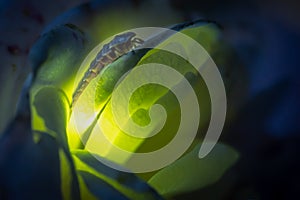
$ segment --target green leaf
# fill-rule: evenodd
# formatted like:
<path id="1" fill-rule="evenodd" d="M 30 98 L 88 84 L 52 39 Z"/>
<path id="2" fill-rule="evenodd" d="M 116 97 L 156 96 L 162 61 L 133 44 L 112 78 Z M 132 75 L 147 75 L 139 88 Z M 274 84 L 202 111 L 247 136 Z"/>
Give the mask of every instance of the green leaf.
<path id="1" fill-rule="evenodd" d="M 94 175 L 88 172 L 82 171 L 78 171 L 80 176 L 82 177 L 87 187 L 93 195 L 99 199 L 114 199 L 127 200 L 128 198 L 121 193 L 110 185 L 105 182 Z"/>
<path id="2" fill-rule="evenodd" d="M 66 96 L 64 92 L 60 89 L 48 86 L 43 88 L 39 90 L 33 98 L 33 106 L 32 110 L 36 111 L 36 115 L 33 114 L 34 119 L 39 119 L 44 122 L 46 131 L 54 136 L 57 140 L 61 148 L 59 151 L 60 161 L 61 181 L 61 185 L 63 193 L 64 199 L 79 199 L 80 194 L 79 191 L 79 187 L 76 173 L 72 158 L 70 154 L 67 140 L 66 131 L 67 121 L 69 113 L 69 104 Z"/>
<path id="3" fill-rule="evenodd" d="M 216 24 L 212 23 L 208 23 L 204 24 L 203 23 L 202 21 L 202 26 L 193 25 L 190 29 L 189 27 L 185 28 L 181 31 L 182 33 L 187 35 L 198 42 L 210 55 L 214 53 L 219 46 L 223 45 L 220 40 L 221 32 L 219 28 Z"/>
<path id="4" fill-rule="evenodd" d="M 67 143 L 66 132 L 67 121 L 69 113 L 69 107 L 67 99 L 63 91 L 53 87 L 44 87 L 39 90 L 33 98 L 33 108 L 38 116 L 32 116 L 35 117 L 39 117 L 44 123 L 47 129 L 52 131 L 55 136 L 61 143 L 66 149 L 68 145 Z"/>
<path id="5" fill-rule="evenodd" d="M 111 168 L 105 165 L 95 158 L 96 155 L 93 155 L 87 151 L 82 150 L 72 151 L 77 169 L 79 171 L 87 187 L 96 197 L 100 197 L 106 193 L 105 188 L 107 187 L 115 189 L 114 193 L 120 193 L 130 199 L 160 199 L 160 197 L 149 185 L 138 178 L 138 177 L 131 173 L 122 172 Z M 95 194 L 94 188 L 95 186 L 91 185 L 93 181 L 97 185 L 101 184 L 105 186 L 103 190 L 99 190 Z"/>
<path id="6" fill-rule="evenodd" d="M 97 82 L 96 87 L 96 93 L 95 102 L 96 106 L 98 105 L 102 105 L 107 101 L 114 89 L 118 81 L 120 80 L 122 76 L 131 70 L 138 62 L 144 54 L 149 50 L 146 49 L 142 49 L 144 50 L 140 50 L 133 52 L 135 53 L 131 52 L 123 56 L 108 66 L 107 66 L 103 72 L 96 81 Z"/>
<path id="7" fill-rule="evenodd" d="M 120 96 L 115 104 L 122 108 L 129 109 L 129 115 L 123 115 L 120 123 L 130 128 L 130 120 L 141 126 L 151 124 L 153 128 L 142 132 L 144 136 L 149 135 L 159 128 L 162 121 L 160 116 L 150 123 L 149 110 L 154 104 L 159 104 L 163 106 L 166 112 L 167 116 L 166 122 L 160 132 L 150 138 L 145 139 L 131 136 L 127 134 L 119 127 L 114 118 L 112 111 L 112 107 L 116 110 L 121 110 L 113 106 L 111 99 L 102 107 L 103 109 L 98 122 L 105 135 L 114 145 L 131 152 L 147 152 L 156 150 L 162 147 L 172 139 L 176 133 L 180 119 L 180 107 L 174 95 L 170 90 L 163 86 L 155 84 L 146 84 L 136 90 L 131 97 L 130 101 L 127 105 L 128 99 L 124 98 L 129 92 L 127 88 L 133 86 L 143 78 L 147 78 L 152 79 L 151 75 L 139 74 L 131 75 L 143 65 L 146 64 L 157 63 L 169 66 L 182 74 L 182 78 L 175 81 L 171 87 L 176 87 L 182 83 L 187 79 L 195 92 L 184 91 L 187 99 L 192 98 L 195 93 L 201 107 L 201 128 L 209 120 L 210 112 L 210 100 L 206 86 L 196 69 L 192 67 L 188 61 L 177 55 L 163 50 L 156 49 L 152 49 L 145 54 L 139 61 L 137 65 L 129 72 L 128 76 L 132 75 L 133 80 L 126 82 L 124 81 L 127 77 L 119 83 L 118 87 L 120 92 Z M 213 24 L 209 23 L 204 25 L 202 21 L 201 26 L 196 24 L 191 27 L 185 27 L 181 32 L 190 36 L 201 44 L 202 43 L 209 51 L 213 51 L 212 46 L 217 43 L 220 30 Z M 122 157 L 108 146 L 102 143 L 98 137 L 98 128 L 93 130 L 86 145 L 87 149 L 103 157 L 106 157 L 117 163 L 121 164 L 127 161 L 129 157 Z M 82 120 L 78 118 L 76 121 L 87 121 L 94 115 L 94 102 L 89 102 L 91 95 L 86 95 L 81 102 L 77 102 L 83 109 L 78 111 L 78 115 L 87 109 L 87 107 L 91 107 L 90 114 L 87 114 Z M 167 40 L 163 42 L 158 46 L 169 45 L 168 48 L 176 49 L 186 55 L 190 50 L 175 41 L 172 34 Z M 200 56 L 199 67 L 207 61 L 208 57 L 206 54 Z M 86 93 L 94 92 L 96 87 L 88 87 Z M 97 95 L 107 94 L 112 91 L 111 89 L 99 94 L 100 90 L 96 91 Z M 103 82 L 96 82 L 99 83 L 98 88 L 103 87 Z M 113 81 L 119 80 L 119 76 L 115 76 Z M 158 70 L 156 74 L 161 74 L 164 72 Z M 87 123 L 82 130 L 88 129 Z M 111 66 L 107 66 L 108 71 Z M 116 116 L 122 116 L 117 114 Z"/>
<path id="8" fill-rule="evenodd" d="M 228 146 L 223 144 L 218 143 L 210 153 L 203 159 L 199 159 L 198 154 L 199 149 L 200 145 L 198 145 L 189 153 L 170 165 L 156 173 L 148 182 L 151 186 L 155 188 L 160 194 L 167 197 L 182 193 L 187 192 L 201 188 L 209 185 L 214 183 L 221 178 L 224 173 L 236 162 L 238 158 L 238 154 L 235 150 Z"/>
<path id="9" fill-rule="evenodd" d="M 105 67 L 103 71 L 93 80 L 89 84 L 75 104 L 73 108 L 69 123 L 68 130 L 69 144 L 71 149 L 76 149 L 80 147 L 82 142 L 78 136 L 80 136 L 88 139 L 90 134 L 89 132 L 92 130 L 94 125 L 93 122 L 97 118 L 98 114 L 105 106 L 107 102 L 110 98 L 112 92 L 116 84 L 123 75 L 134 67 L 141 57 L 145 54 L 147 50 L 140 50 L 142 51 L 131 52 L 121 57 L 111 64 Z M 92 53 L 86 60 L 84 65 L 88 66 L 91 61 L 94 57 Z M 96 56 L 97 51 L 93 52 Z M 84 71 L 80 73 L 83 75 Z M 85 138 L 83 142 L 85 145 Z M 87 135 L 82 133 L 88 133 Z"/>
<path id="10" fill-rule="evenodd" d="M 66 94 L 70 101 L 73 91 L 75 77 L 78 70 L 85 56 L 91 45 L 90 40 L 85 34 L 73 25 L 67 25 L 69 24 L 56 27 L 52 30 L 43 34 L 30 50 L 30 59 L 34 74 L 35 81 L 31 89 L 32 95 L 42 87 L 51 85 L 59 88 L 63 90 Z"/>
<path id="11" fill-rule="evenodd" d="M 32 104 L 37 93 L 42 87 L 52 86 L 61 89 L 65 94 L 69 102 L 71 102 L 71 98 L 75 87 L 74 82 L 77 72 L 88 50 L 90 49 L 91 43 L 89 38 L 74 26 L 70 25 L 61 25 L 54 28 L 54 29 L 43 34 L 30 50 L 30 59 L 34 74 L 34 82 L 30 90 L 31 104 Z M 39 117 L 35 109 L 32 109 L 32 125 L 34 130 L 46 131 L 46 125 L 44 124 L 44 120 Z M 79 140 L 78 136 L 70 135 L 74 137 L 74 140 Z"/>

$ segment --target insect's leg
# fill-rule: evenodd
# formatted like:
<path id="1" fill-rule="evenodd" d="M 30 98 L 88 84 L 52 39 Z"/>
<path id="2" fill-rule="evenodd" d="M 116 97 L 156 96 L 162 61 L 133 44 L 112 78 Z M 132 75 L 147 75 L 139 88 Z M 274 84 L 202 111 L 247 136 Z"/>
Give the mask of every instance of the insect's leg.
<path id="1" fill-rule="evenodd" d="M 139 38 L 133 38 L 132 43 L 133 43 L 133 47 L 135 48 L 144 43 L 144 40 L 143 40 Z"/>
<path id="2" fill-rule="evenodd" d="M 123 49 L 120 49 L 116 47 L 111 50 L 116 54 L 116 57 L 119 57 L 126 53 L 126 51 L 125 53 Z"/>
<path id="3" fill-rule="evenodd" d="M 99 60 L 97 64 L 94 68 L 90 68 L 89 71 L 90 74 L 91 72 L 91 76 L 94 78 L 99 74 L 104 65 L 104 64 L 100 59 L 100 62 Z"/>
<path id="4" fill-rule="evenodd" d="M 93 68 L 90 68 L 88 71 L 89 75 L 91 78 L 95 78 L 98 74 L 97 70 L 98 72 L 97 67 Z"/>

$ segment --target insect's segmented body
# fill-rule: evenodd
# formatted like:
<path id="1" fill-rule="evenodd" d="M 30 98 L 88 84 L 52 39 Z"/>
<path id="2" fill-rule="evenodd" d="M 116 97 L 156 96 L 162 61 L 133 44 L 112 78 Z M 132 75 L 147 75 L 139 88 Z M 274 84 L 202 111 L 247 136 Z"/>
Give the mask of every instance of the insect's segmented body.
<path id="1" fill-rule="evenodd" d="M 137 35 L 133 32 L 128 32 L 123 34 L 115 36 L 114 39 L 107 44 L 105 44 L 96 57 L 91 63 L 89 68 L 86 72 L 84 76 L 79 83 L 74 93 L 73 92 L 72 106 L 73 106 L 89 83 L 93 79 L 99 74 L 104 67 L 110 64 L 120 57 L 121 56 L 127 53 L 136 47 L 144 42 L 142 39 L 134 37 Z"/>

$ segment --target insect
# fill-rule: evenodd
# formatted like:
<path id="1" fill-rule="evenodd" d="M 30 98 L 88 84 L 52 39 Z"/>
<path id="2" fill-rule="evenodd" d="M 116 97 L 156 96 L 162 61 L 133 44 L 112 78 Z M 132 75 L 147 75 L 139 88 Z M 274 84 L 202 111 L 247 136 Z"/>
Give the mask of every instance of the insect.
<path id="1" fill-rule="evenodd" d="M 133 32 L 126 32 L 126 33 L 118 35 L 115 36 L 109 43 L 104 45 L 103 48 L 99 51 L 97 55 L 91 63 L 88 70 L 85 73 L 83 77 L 79 83 L 74 93 L 73 94 L 72 102 L 71 106 L 73 106 L 88 85 L 101 71 L 104 67 L 110 64 L 116 60 L 123 55 L 127 53 L 143 43 L 144 42 L 142 39 L 135 37 L 137 35 Z"/>

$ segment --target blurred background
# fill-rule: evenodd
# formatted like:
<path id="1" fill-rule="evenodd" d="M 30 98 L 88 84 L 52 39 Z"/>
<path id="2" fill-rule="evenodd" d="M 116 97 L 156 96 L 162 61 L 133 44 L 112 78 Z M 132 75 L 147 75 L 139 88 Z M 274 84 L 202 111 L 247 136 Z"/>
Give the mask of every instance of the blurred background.
<path id="1" fill-rule="evenodd" d="M 7 123 L 14 115 L 19 95 L 24 81 L 30 70 L 28 55 L 30 49 L 41 33 L 46 31 L 59 24 L 70 23 L 74 24 L 90 34 L 96 40 L 100 40 L 121 29 L 142 26 L 165 26 L 176 23 L 201 18 L 216 21 L 222 28 L 224 39 L 232 48 L 238 61 L 242 63 L 245 68 L 245 73 L 228 72 L 235 75 L 235 80 L 247 80 L 246 86 L 239 81 L 234 82 L 235 87 L 245 88 L 245 98 L 240 102 L 239 95 L 234 96 L 239 105 L 234 116 L 226 124 L 221 140 L 236 148 L 240 153 L 240 158 L 237 164 L 226 173 L 217 183 L 197 191 L 179 196 L 175 199 L 268 199 L 297 199 L 300 191 L 300 159 L 299 155 L 300 135 L 300 95 L 299 91 L 300 81 L 299 77 L 300 29 L 300 4 L 291 0 L 267 2 L 268 1 L 238 1 L 232 0 L 218 1 L 174 0 L 152 1 L 138 0 L 114 1 L 98 0 L 94 1 L 82 0 L 47 0 L 43 1 L 33 0 L 24 1 L 20 0 L 0 0 L 0 55 L 1 65 L 0 80 L 1 84 L 0 95 L 0 130 L 2 131 Z M 109 11 L 111 15 L 103 14 Z"/>

